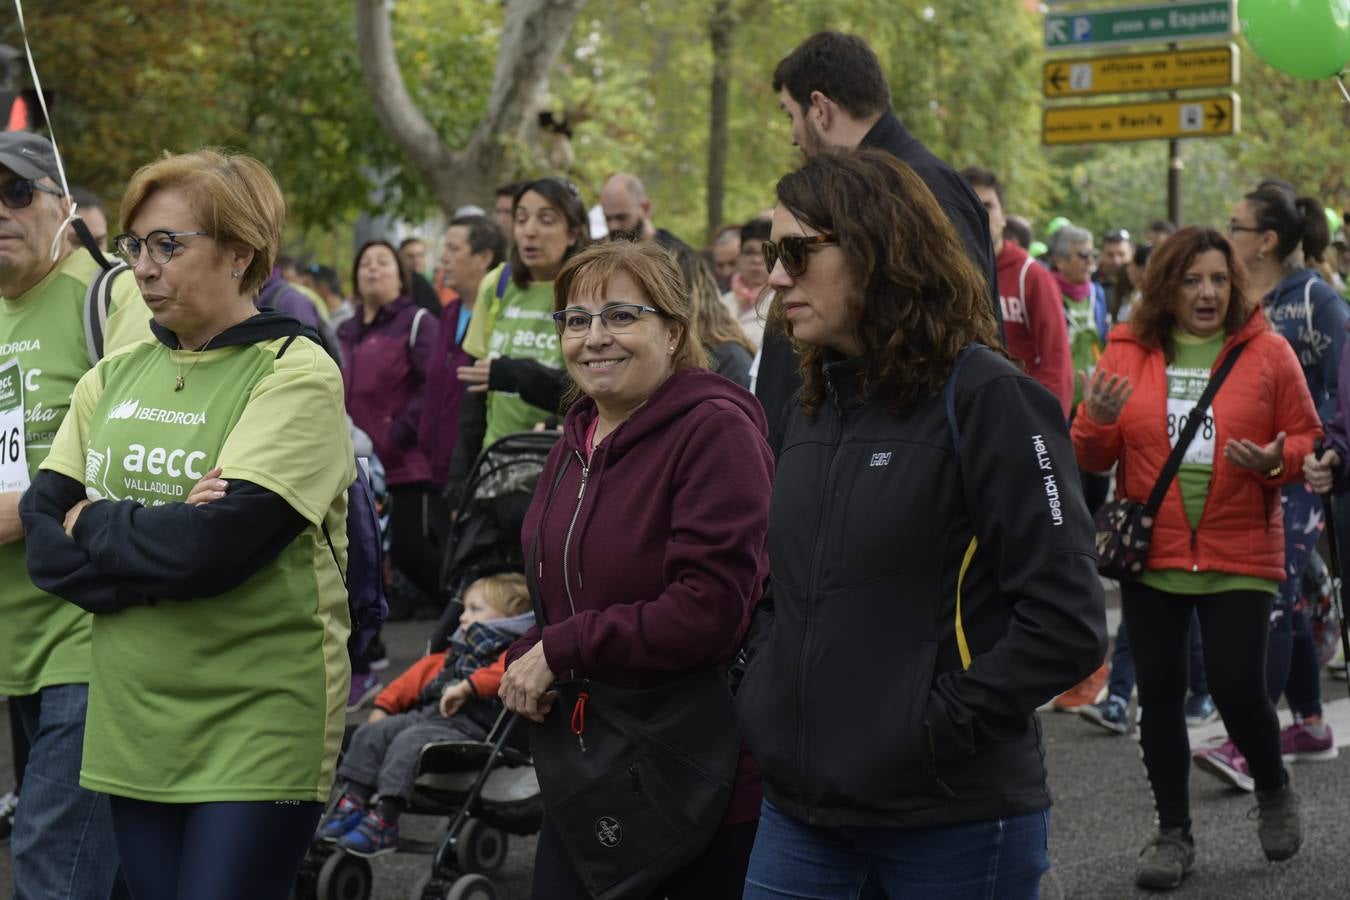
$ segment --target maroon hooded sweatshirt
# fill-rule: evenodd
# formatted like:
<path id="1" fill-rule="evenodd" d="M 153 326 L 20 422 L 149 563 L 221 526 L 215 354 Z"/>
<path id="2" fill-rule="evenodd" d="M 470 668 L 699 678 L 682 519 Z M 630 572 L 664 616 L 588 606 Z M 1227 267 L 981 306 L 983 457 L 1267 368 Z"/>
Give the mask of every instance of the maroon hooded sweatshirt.
<path id="1" fill-rule="evenodd" d="M 585 436 L 597 410 L 587 397 L 567 412 L 563 436 L 549 457 L 521 531 L 527 556 L 538 539 L 535 564 L 545 616 L 542 638 L 547 664 L 561 677 L 587 677 L 628 686 L 655 684 L 696 667 L 729 662 L 739 649 L 768 572 L 766 542 L 773 464 L 763 412 L 754 396 L 720 376 L 698 369 L 674 373 L 634 414 L 603 441 L 585 466 Z M 751 757 L 743 750 L 726 824 L 756 820 L 760 801 L 759 775 Z M 542 639 L 538 625 L 509 648 L 508 665 Z"/>

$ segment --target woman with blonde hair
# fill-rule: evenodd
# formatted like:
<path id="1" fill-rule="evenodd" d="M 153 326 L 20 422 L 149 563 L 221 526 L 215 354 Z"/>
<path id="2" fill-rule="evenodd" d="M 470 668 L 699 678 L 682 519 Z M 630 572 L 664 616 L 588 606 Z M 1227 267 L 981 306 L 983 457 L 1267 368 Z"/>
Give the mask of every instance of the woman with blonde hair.
<path id="1" fill-rule="evenodd" d="M 355 475 L 340 374 L 315 333 L 282 312 L 257 310 L 252 299 L 270 273 L 282 233 L 285 204 L 272 174 L 251 157 L 206 150 L 156 160 L 135 173 L 124 195 L 116 250 L 132 267 L 151 315 L 154 338 L 106 357 L 75 386 L 71 409 L 22 506 L 30 571 L 37 585 L 93 613 L 89 699 L 81 785 L 110 795 L 114 832 L 125 880 L 137 900 L 231 900 L 244 896 L 281 900 L 287 896 L 328 796 L 344 723 L 344 693 L 347 689 L 346 492 Z M 225 494 L 202 506 L 185 502 L 196 483 L 209 475 L 226 481 Z"/>

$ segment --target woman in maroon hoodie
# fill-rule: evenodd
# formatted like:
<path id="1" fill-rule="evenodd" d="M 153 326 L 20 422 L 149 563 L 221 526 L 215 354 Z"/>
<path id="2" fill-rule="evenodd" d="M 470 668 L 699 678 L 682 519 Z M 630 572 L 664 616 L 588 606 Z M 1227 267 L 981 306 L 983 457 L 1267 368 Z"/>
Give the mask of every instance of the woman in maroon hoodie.
<path id="1" fill-rule="evenodd" d="M 767 573 L 766 539 L 772 465 L 763 413 L 752 395 L 704 368 L 706 360 L 678 270 L 664 251 L 650 243 L 615 242 L 594 246 L 567 263 L 555 282 L 555 308 L 564 360 L 577 397 L 566 415 L 563 440 L 553 450 L 522 528 L 524 545 L 537 548 L 534 564 L 546 624 L 529 632 L 511 648 L 500 694 L 508 707 L 536 722 L 574 712 L 554 705 L 551 688 L 556 678 L 585 678 L 628 687 L 664 684 L 695 670 L 729 662 L 737 653 Z M 701 856 L 666 878 L 654 895 L 675 898 L 739 898 L 758 816 L 759 786 L 755 765 L 744 752 L 721 828 Z M 536 855 L 534 897 L 589 897 L 564 851 L 564 839 L 546 813 Z"/>
<path id="2" fill-rule="evenodd" d="M 358 312 L 338 328 L 343 357 L 346 408 L 354 423 L 369 435 L 385 471 L 392 503 L 390 525 L 392 562 L 423 591 L 436 596 L 440 561 L 427 538 L 428 504 L 439 502 L 439 490 L 432 482 L 430 463 L 416 441 L 429 357 L 438 339 L 437 319 L 411 300 L 409 277 L 394 247 L 386 241 L 370 241 L 358 252 L 352 273 Z"/>

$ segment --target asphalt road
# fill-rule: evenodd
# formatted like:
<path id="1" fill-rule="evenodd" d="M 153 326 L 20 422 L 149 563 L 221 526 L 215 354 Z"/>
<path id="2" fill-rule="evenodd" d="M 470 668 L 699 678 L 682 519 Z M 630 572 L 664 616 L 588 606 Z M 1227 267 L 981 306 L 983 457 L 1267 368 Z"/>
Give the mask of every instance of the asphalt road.
<path id="1" fill-rule="evenodd" d="M 1055 801 L 1050 849 L 1053 868 L 1041 885 L 1046 900 L 1149 897 L 1132 886 L 1132 875 L 1137 852 L 1153 833 L 1153 811 L 1137 744 L 1132 738 L 1110 735 L 1074 715 L 1043 713 L 1048 768 Z M 1198 854 L 1196 871 L 1174 896 L 1218 900 L 1266 900 L 1277 897 L 1316 900 L 1350 897 L 1350 755 L 1348 751 L 1332 762 L 1301 764 L 1294 768 L 1296 786 L 1304 801 L 1306 840 L 1299 857 L 1278 866 L 1264 861 L 1249 812 L 1254 805 L 1253 796 L 1227 789 L 1209 775 L 1193 770 L 1192 799 Z M 408 897 L 416 880 L 430 869 L 428 857 L 397 855 L 374 860 L 375 899 L 398 900 Z M 500 900 L 523 900 L 528 897 L 534 840 L 512 838 L 506 865 L 496 881 Z M 385 675 L 400 671 L 419 654 L 427 623 L 397 623 L 386 628 L 385 637 L 393 666 Z M 1350 742 L 1350 706 L 1344 682 L 1325 680 L 1323 687 L 1340 739 Z M 405 818 L 407 835 L 431 839 L 446 826 L 444 820 Z M 0 896 L 11 896 L 8 848 L 0 848 Z M 8 733 L 0 735 L 0 774 L 10 770 Z M 1216 729 L 1192 733 L 1197 741 Z M 9 777 L 0 775 L 0 785 L 7 789 Z M 0 732 L 8 728 L 0 718 Z"/>

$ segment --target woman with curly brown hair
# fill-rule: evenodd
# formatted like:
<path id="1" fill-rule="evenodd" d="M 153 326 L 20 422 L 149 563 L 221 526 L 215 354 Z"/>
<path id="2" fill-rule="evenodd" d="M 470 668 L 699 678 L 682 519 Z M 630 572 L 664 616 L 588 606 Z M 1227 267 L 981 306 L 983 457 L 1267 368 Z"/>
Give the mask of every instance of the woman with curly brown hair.
<path id="1" fill-rule="evenodd" d="M 1088 518 L 1061 407 L 1054 396 L 999 353 L 985 279 L 965 255 L 955 229 L 923 182 L 908 166 L 878 150 L 821 153 L 780 181 L 766 256 L 778 308 L 802 353 L 803 392 L 785 416 L 770 514 L 771 623 L 763 623 L 737 701 L 744 733 L 762 771 L 765 798 L 744 897 L 855 897 L 868 878 L 889 896 L 1033 898 L 1047 868 L 1048 794 L 1035 709 L 1097 668 L 1105 649 L 1104 610 Z"/>
<path id="2" fill-rule="evenodd" d="M 1086 470 L 1103 471 L 1118 462 L 1117 497 L 1147 499 L 1214 372 L 1239 352 L 1188 446 L 1158 510 L 1145 571 L 1121 582 L 1124 619 L 1136 664 L 1140 705 L 1147 710 L 1139 728 L 1143 759 L 1155 799 L 1159 831 L 1142 852 L 1135 882 L 1154 889 L 1176 888 L 1192 868 L 1195 856 L 1188 800 L 1190 753 L 1184 713 L 1189 631 L 1193 609 L 1201 626 L 1208 686 L 1233 741 L 1246 758 L 1258 800 L 1260 843 L 1270 861 L 1292 858 L 1302 842 L 1297 800 L 1282 762 L 1278 719 L 1266 694 L 1265 667 L 1268 627 L 1273 597 L 1285 572 L 1280 487 L 1301 480 L 1303 460 L 1321 431 L 1307 384 L 1290 343 L 1272 330 L 1255 299 L 1247 294 L 1247 273 L 1228 239 L 1210 228 L 1186 228 L 1172 235 L 1150 258 L 1133 320 L 1114 329 L 1071 429 L 1078 461 Z"/>

